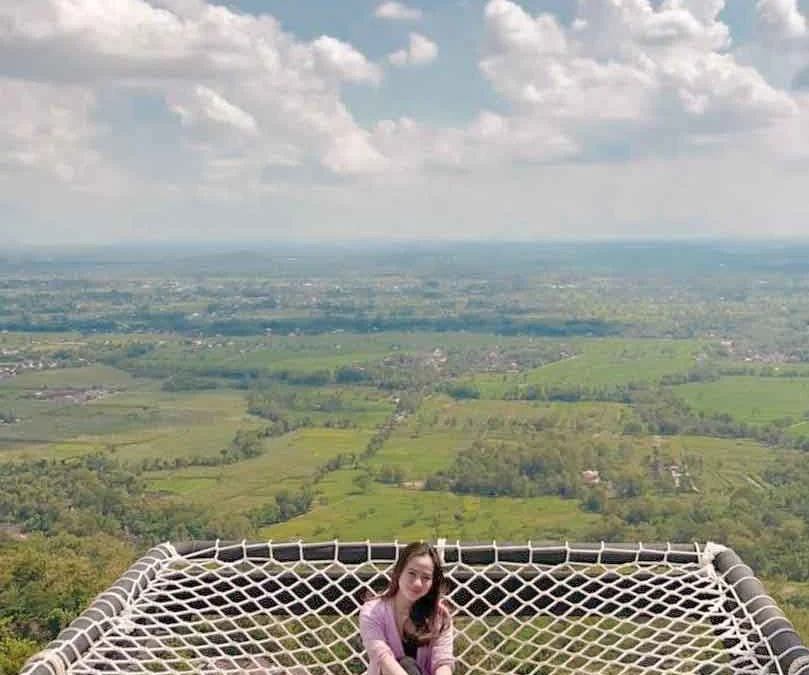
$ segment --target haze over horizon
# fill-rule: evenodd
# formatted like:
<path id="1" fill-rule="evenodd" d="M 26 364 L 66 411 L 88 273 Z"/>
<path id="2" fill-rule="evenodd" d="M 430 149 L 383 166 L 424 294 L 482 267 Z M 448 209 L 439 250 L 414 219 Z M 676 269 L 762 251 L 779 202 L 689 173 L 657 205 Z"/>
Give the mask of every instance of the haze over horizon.
<path id="1" fill-rule="evenodd" d="M 806 237 L 809 233 L 809 205 L 804 195 L 809 173 L 809 2 L 802 0 L 580 0 L 448 0 L 444 2 L 231 0 L 221 5 L 197 0 L 29 0 L 0 5 L 0 230 L 15 245 L 76 245 L 172 241 L 529 240 Z"/>

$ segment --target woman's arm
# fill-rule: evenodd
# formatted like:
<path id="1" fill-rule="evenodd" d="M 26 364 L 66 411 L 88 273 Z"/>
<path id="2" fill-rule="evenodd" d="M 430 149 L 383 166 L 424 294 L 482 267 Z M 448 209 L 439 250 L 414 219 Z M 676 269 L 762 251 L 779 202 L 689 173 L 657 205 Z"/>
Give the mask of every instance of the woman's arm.
<path id="1" fill-rule="evenodd" d="M 359 624 L 361 638 L 367 654 L 370 660 L 378 664 L 381 675 L 408 675 L 406 671 L 400 666 L 393 652 L 385 638 L 385 633 L 379 617 L 372 612 L 367 605 L 361 609 Z"/>
<path id="2" fill-rule="evenodd" d="M 436 638 L 432 648 L 432 659 L 433 675 L 451 675 L 455 664 L 453 644 L 454 640 L 454 627 L 452 623 L 452 618 L 448 610 L 443 605 L 440 611 L 443 613 L 446 623 L 444 628 Z"/>

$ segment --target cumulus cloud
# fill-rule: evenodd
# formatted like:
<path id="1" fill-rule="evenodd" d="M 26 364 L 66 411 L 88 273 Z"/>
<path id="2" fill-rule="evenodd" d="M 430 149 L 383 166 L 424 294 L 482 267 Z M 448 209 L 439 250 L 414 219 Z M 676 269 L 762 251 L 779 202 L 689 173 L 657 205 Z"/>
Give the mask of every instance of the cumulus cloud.
<path id="1" fill-rule="evenodd" d="M 793 90 L 806 90 L 809 86 L 809 27 L 806 16 L 800 12 L 798 0 L 758 0 L 756 4 L 756 25 L 759 42 L 748 50 L 749 60 L 764 72 L 774 75 L 779 81 L 788 82 Z"/>
<path id="2" fill-rule="evenodd" d="M 3 123 L 0 137 L 0 178 L 18 177 L 22 175 L 51 177 L 81 187 L 101 179 L 101 159 L 93 146 L 98 133 L 91 119 L 96 97 L 91 89 L 79 86 L 57 87 L 43 83 L 29 83 L 0 77 L 0 100 L 3 106 Z"/>
<path id="3" fill-rule="evenodd" d="M 382 19 L 413 21 L 421 19 L 423 15 L 420 9 L 409 7 L 401 3 L 393 1 L 389 1 L 381 4 L 375 9 L 375 16 Z"/>
<path id="4" fill-rule="evenodd" d="M 381 76 L 378 66 L 370 63 L 365 56 L 355 49 L 349 44 L 328 36 L 322 36 L 312 43 L 312 49 L 319 66 L 326 72 L 330 73 L 341 79 L 351 82 L 362 83 L 379 83 Z"/>
<path id="5" fill-rule="evenodd" d="M 409 44 L 407 49 L 399 50 L 389 55 L 388 59 L 391 64 L 398 67 L 413 66 L 423 66 L 435 61 L 438 55 L 438 45 L 421 34 L 411 32 L 409 36 Z"/>
<path id="6" fill-rule="evenodd" d="M 468 173 L 495 167 L 503 167 L 513 163 L 544 164 L 574 157 L 578 151 L 573 141 L 551 125 L 541 125 L 532 120 L 502 116 L 490 111 L 482 111 L 472 122 L 462 127 L 438 129 L 406 117 L 395 120 L 383 120 L 376 125 L 371 136 L 374 145 L 385 156 L 389 173 L 411 179 L 425 171 Z"/>
<path id="7" fill-rule="evenodd" d="M 194 124 L 202 119 L 206 119 L 226 125 L 244 133 L 251 134 L 257 134 L 257 124 L 253 116 L 229 102 L 217 93 L 206 87 L 199 85 L 193 89 L 194 96 L 190 101 L 190 105 L 185 105 L 178 103 L 172 106 L 172 110 L 178 114 L 186 124 Z"/>
<path id="8" fill-rule="evenodd" d="M 336 173 L 344 175 L 374 173 L 384 169 L 386 161 L 382 154 L 373 146 L 366 132 L 358 131 L 352 134 L 345 134 L 335 138 L 324 158 L 324 165 Z"/>
<path id="9" fill-rule="evenodd" d="M 569 135 L 597 148 L 619 135 L 636 150 L 670 141 L 700 141 L 732 132 L 765 127 L 798 111 L 790 95 L 774 88 L 754 69 L 740 64 L 728 50 L 730 39 L 728 27 L 718 19 L 724 4 L 722 0 L 668 0 L 657 6 L 649 0 L 634 0 L 622 3 L 600 0 L 579 3 L 577 16 L 570 26 L 562 26 L 552 14 L 533 16 L 511 0 L 490 0 L 485 7 L 486 44 L 479 68 L 494 88 L 514 105 L 521 115 L 556 124 Z"/>
<path id="10" fill-rule="evenodd" d="M 807 36 L 807 20 L 799 11 L 797 0 L 757 0 L 756 7 L 757 24 L 764 38 L 776 44 L 803 38 Z"/>
<path id="11" fill-rule="evenodd" d="M 91 92 L 100 87 L 148 91 L 163 97 L 189 135 L 185 148 L 201 162 L 219 166 L 233 162 L 237 152 L 249 169 L 261 168 L 263 156 L 271 164 L 277 156 L 315 161 L 336 171 L 355 172 L 368 165 L 369 153 L 358 140 L 364 133 L 341 100 L 342 83 L 378 84 L 382 71 L 351 45 L 327 35 L 306 43 L 285 32 L 273 17 L 242 14 L 197 0 L 120 0 L 108 6 L 92 0 L 29 0 L 21 5 L 0 3 L 0 73 L 22 82 L 18 87 L 35 93 L 34 81 L 48 83 L 50 93 L 59 101 L 61 88 L 81 87 Z M 240 142 L 224 130 L 252 137 L 249 143 Z M 10 124 L 4 124 L 2 135 L 18 134 Z"/>

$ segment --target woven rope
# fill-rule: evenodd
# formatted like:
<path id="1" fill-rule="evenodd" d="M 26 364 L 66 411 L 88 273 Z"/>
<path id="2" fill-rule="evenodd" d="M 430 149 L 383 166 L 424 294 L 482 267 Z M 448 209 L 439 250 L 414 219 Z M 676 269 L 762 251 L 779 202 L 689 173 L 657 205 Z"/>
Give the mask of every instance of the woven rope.
<path id="1" fill-rule="evenodd" d="M 611 549 L 603 545 L 584 563 L 567 546 L 558 562 L 509 561 L 509 547 L 494 547 L 494 559 L 483 564 L 467 562 L 474 547 L 442 544 L 455 627 L 456 673 L 485 673 L 623 675 L 667 673 L 734 674 L 783 673 L 762 628 L 723 577 L 715 572 L 709 554 L 684 562 L 664 552 L 653 561 L 643 546 L 620 564 L 607 563 Z M 151 561 L 137 572 L 116 616 L 88 620 L 50 646 L 47 655 L 72 647 L 68 674 L 175 672 L 338 675 L 365 672 L 367 664 L 357 630 L 357 612 L 365 596 L 383 588 L 393 568 L 394 556 L 353 564 L 332 560 L 307 560 L 302 543 L 296 560 L 278 560 L 267 545 L 260 556 L 244 543 L 182 555 L 166 546 L 163 559 Z M 44 663 L 42 654 L 28 664 L 23 674 Z M 78 638 L 86 638 L 89 646 L 82 650 L 75 647 Z"/>

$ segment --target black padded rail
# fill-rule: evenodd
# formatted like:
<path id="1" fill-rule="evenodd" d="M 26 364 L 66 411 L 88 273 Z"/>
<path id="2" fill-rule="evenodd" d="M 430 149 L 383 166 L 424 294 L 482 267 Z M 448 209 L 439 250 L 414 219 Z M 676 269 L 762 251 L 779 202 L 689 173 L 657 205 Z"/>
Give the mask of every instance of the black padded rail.
<path id="1" fill-rule="evenodd" d="M 673 545 L 655 543 L 642 545 L 634 544 L 622 544 L 578 543 L 565 546 L 538 543 L 533 545 L 489 544 L 484 545 L 456 543 L 447 543 L 442 548 L 444 560 L 448 565 L 459 563 L 472 566 L 489 565 L 497 561 L 516 564 L 558 565 L 568 561 L 575 563 L 589 563 L 620 564 L 636 562 L 670 562 L 678 564 L 699 563 L 700 550 L 695 544 Z M 190 560 L 213 559 L 231 563 L 243 559 L 273 559 L 279 562 L 323 562 L 333 560 L 340 563 L 357 565 L 370 562 L 395 561 L 399 551 L 407 544 L 345 543 L 252 543 L 213 541 L 197 541 L 175 544 L 176 551 Z"/>
<path id="2" fill-rule="evenodd" d="M 751 616 L 767 640 L 784 673 L 788 675 L 809 675 L 809 649 L 804 645 L 792 626 L 756 577 L 751 568 L 746 565 L 736 553 L 728 549 L 718 554 L 713 562 L 717 571 L 734 590 L 741 604 Z M 734 611 L 734 607 L 727 607 L 728 611 Z"/>

